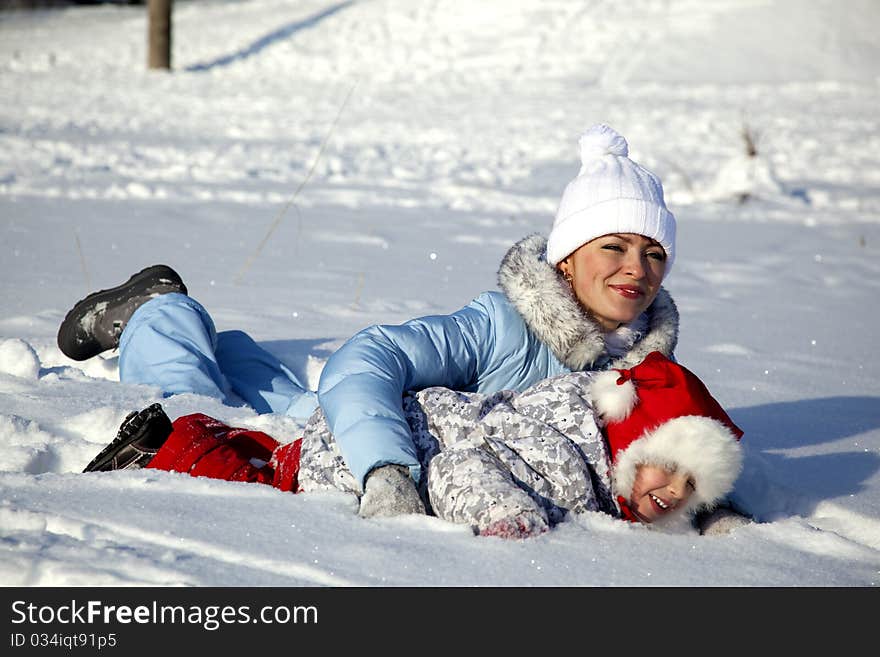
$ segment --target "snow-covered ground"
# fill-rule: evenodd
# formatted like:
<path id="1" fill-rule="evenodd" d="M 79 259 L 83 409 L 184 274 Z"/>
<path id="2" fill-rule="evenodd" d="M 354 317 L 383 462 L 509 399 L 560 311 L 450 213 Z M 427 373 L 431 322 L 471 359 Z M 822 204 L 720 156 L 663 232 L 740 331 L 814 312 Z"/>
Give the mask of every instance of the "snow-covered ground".
<path id="1" fill-rule="evenodd" d="M 397 1 L 177 0 L 174 15 L 174 73 L 145 70 L 146 9 L 113 5 L 0 14 L 0 584 L 29 586 L 112 585 L 475 585 L 870 586 L 880 583 L 880 363 L 876 351 L 880 309 L 880 4 L 872 0 L 691 0 L 576 3 L 565 0 Z M 79 473 L 130 412 L 162 398 L 155 388 L 119 384 L 116 353 L 76 364 L 54 345 L 58 324 L 74 301 L 157 261 L 173 265 L 223 329 L 243 328 L 315 384 L 329 352 L 365 325 L 455 310 L 495 283 L 496 266 L 509 245 L 528 233 L 548 232 L 560 193 L 578 169 L 576 139 L 584 127 L 605 120 L 628 137 L 632 157 L 660 174 L 679 224 L 679 257 L 667 283 L 684 319 L 677 357 L 699 374 L 746 432 L 747 464 L 734 498 L 764 521 L 721 537 L 666 533 L 592 514 L 576 518 L 540 537 L 521 542 L 475 537 L 465 528 L 422 516 L 363 521 L 344 495 L 295 496 L 264 487 L 157 472 Z M 289 439 L 300 429 L 292 421 L 186 394 L 163 401 L 170 417 L 198 411 Z M 757 157 L 745 157 L 745 131 L 757 142 Z"/>

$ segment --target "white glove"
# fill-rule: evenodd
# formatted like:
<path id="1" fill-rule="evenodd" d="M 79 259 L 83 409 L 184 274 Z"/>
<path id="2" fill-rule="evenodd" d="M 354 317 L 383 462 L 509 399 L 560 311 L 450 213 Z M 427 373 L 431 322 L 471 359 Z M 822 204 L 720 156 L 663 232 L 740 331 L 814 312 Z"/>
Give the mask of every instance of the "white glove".
<path id="1" fill-rule="evenodd" d="M 752 523 L 751 518 L 736 511 L 729 507 L 722 506 L 715 509 L 699 518 L 697 524 L 702 535 L 721 535 L 726 534 L 740 527 Z"/>
<path id="2" fill-rule="evenodd" d="M 399 465 L 385 465 L 374 469 L 369 473 L 365 482 L 365 489 L 360 501 L 359 515 L 364 518 L 390 516 L 409 514 L 425 514 L 425 508 L 407 467 Z"/>

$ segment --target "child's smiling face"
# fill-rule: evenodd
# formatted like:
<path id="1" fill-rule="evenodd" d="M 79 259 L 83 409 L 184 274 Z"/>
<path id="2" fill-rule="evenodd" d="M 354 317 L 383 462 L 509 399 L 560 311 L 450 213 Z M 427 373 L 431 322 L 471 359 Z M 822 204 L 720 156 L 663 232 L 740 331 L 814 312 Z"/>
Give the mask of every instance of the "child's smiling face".
<path id="1" fill-rule="evenodd" d="M 630 498 L 630 506 L 635 515 L 643 522 L 651 523 L 673 512 L 687 502 L 688 499 L 695 489 L 695 483 L 692 477 L 686 472 L 678 470 L 672 472 L 662 467 L 648 464 L 642 464 L 637 467 L 636 475 Z"/>

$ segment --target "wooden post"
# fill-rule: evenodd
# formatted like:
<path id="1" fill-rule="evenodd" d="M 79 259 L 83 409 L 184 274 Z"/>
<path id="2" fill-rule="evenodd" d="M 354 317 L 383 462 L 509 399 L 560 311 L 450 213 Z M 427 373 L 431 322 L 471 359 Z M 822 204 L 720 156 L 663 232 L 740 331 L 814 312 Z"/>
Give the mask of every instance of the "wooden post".
<path id="1" fill-rule="evenodd" d="M 171 69 L 171 64 L 172 10 L 173 0 L 148 0 L 148 69 Z"/>

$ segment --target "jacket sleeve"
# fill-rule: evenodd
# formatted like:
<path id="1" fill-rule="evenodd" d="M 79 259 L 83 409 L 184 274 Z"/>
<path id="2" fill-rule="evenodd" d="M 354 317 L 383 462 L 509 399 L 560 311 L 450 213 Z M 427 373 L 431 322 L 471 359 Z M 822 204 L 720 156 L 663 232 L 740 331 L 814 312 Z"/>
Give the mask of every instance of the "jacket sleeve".
<path id="1" fill-rule="evenodd" d="M 524 489 L 517 485 L 509 469 L 489 450 L 479 447 L 468 447 L 440 452 L 429 463 L 428 491 L 433 511 L 438 517 L 451 522 L 469 525 L 481 534 L 498 521 L 524 516 L 532 516 L 540 526 L 546 529 L 549 523 L 547 513 Z"/>
<path id="2" fill-rule="evenodd" d="M 390 463 L 408 466 L 416 482 L 421 476 L 418 456 L 402 407 L 402 396 L 405 391 L 440 386 L 463 390 L 472 389 L 494 346 L 494 307 L 489 294 L 483 294 L 461 310 L 449 315 L 422 317 L 397 326 L 379 325 L 370 327 L 356 334 L 331 356 L 322 373 L 318 389 L 319 403 L 347 465 L 361 486 L 369 472 L 376 467 Z"/>

